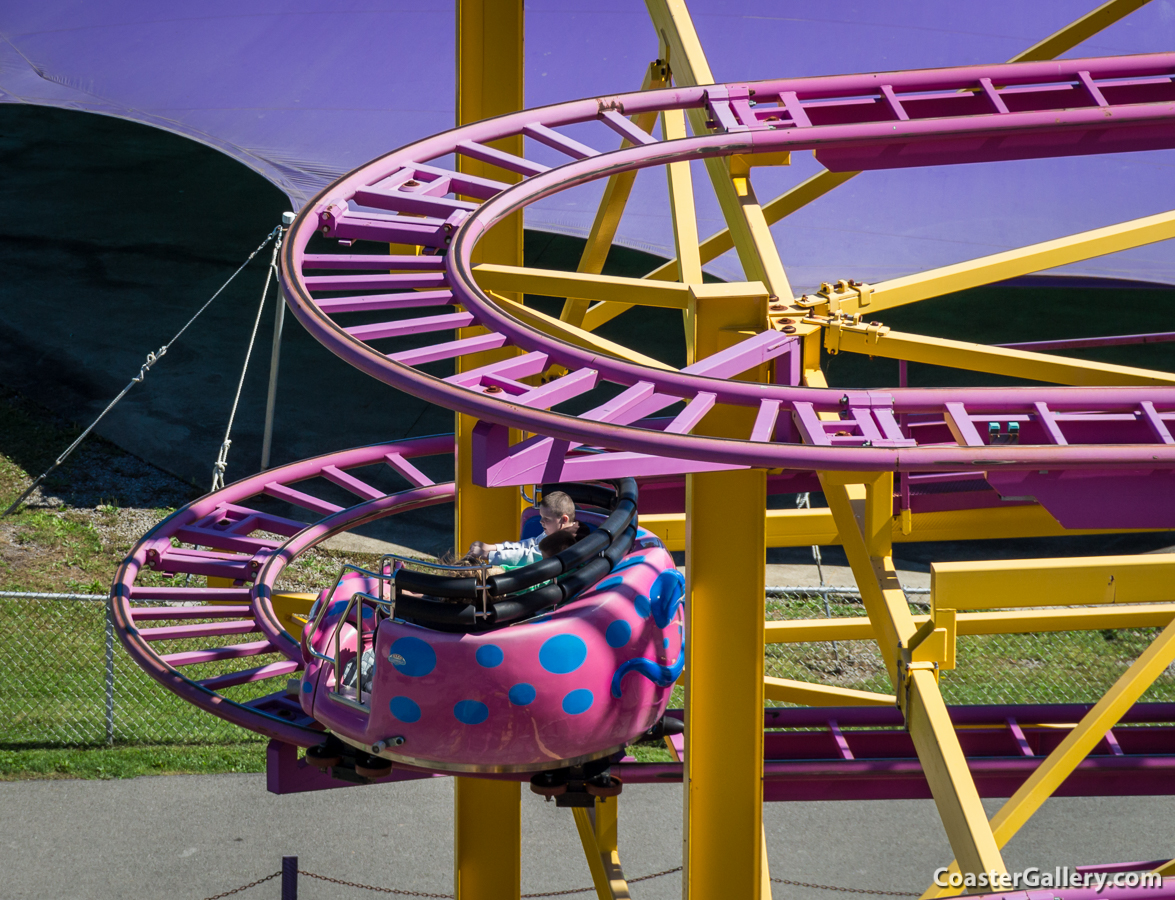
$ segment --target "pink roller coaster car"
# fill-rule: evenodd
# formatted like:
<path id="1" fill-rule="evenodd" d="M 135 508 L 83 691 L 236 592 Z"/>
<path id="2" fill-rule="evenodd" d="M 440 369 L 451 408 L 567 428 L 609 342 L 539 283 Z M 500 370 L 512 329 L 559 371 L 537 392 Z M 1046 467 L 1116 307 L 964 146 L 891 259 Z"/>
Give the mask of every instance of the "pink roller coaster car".
<path id="1" fill-rule="evenodd" d="M 425 574 L 392 565 L 385 577 L 351 567 L 318 601 L 302 639 L 306 666 L 301 695 L 303 709 L 345 742 L 370 755 L 355 762 L 360 774 L 378 775 L 392 761 L 433 770 L 468 772 L 546 772 L 533 782 L 540 793 L 561 795 L 568 781 L 585 780 L 588 793 L 615 793 L 606 760 L 659 724 L 684 662 L 684 580 L 658 538 L 636 526 L 635 485 L 625 478 L 610 498 L 611 516 L 581 511 L 579 518 L 595 530 L 554 558 L 490 578 Z M 559 485 L 582 504 L 585 494 L 600 504 L 601 490 L 593 486 Z M 328 744 L 309 755 L 332 764 L 340 751 Z"/>

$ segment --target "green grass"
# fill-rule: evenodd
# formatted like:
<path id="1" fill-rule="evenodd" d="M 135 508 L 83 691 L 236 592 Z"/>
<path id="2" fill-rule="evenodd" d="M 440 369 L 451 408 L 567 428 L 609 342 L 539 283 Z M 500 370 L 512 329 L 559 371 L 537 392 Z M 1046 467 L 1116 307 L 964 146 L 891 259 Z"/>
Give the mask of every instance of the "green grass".
<path id="1" fill-rule="evenodd" d="M 147 775 L 254 773 L 265 772 L 265 744 L 257 742 L 241 744 L 228 744 L 209 746 L 168 745 L 158 746 L 122 746 L 111 748 L 43 749 L 0 750 L 0 780 L 84 778 L 89 779 L 131 778 Z"/>

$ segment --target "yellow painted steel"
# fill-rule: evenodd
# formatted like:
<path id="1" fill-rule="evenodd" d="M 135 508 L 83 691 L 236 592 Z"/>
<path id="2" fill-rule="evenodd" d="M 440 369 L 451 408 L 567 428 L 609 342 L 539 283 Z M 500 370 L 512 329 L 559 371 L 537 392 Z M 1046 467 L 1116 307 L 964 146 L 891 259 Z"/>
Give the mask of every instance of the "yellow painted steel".
<path id="1" fill-rule="evenodd" d="M 499 303 L 500 307 L 521 321 L 549 335 L 580 347 L 656 369 L 673 371 L 673 367 L 621 345 L 603 338 L 507 298 L 494 292 L 488 292 Z"/>
<path id="2" fill-rule="evenodd" d="M 1150 603 L 1175 600 L 1175 554 L 1145 554 L 1145 555 L 967 562 L 931 563 L 931 602 L 933 607 L 956 609 L 992 609 L 1013 607 L 1066 606 L 1124 603 Z"/>
<path id="3" fill-rule="evenodd" d="M 751 897 L 761 889 L 761 868 L 764 656 L 766 471 L 740 470 L 686 475 L 687 656 L 689 663 L 684 675 L 686 716 L 683 851 L 683 898 Z M 688 320 L 687 357 L 692 363 L 718 352 L 733 333 L 764 330 L 766 319 L 766 295 L 745 296 L 722 285 L 691 286 L 694 299 Z M 704 418 L 697 431 L 708 434 L 747 434 L 755 410 L 718 405 Z M 744 373 L 743 378 L 762 380 L 765 366 Z"/>
<path id="4" fill-rule="evenodd" d="M 705 164 L 742 266 L 749 280 L 762 281 L 776 297 L 790 297 L 792 292 L 761 208 L 748 178 L 734 176 L 742 183 L 736 186 L 725 158 L 715 157 L 706 159 Z M 646 0 L 646 6 L 663 46 L 675 84 L 681 87 L 712 84 L 714 80 L 684 0 Z M 694 135 L 708 134 L 706 109 L 691 109 L 686 112 Z"/>
<path id="5" fill-rule="evenodd" d="M 616 174 L 609 177 L 577 269 L 581 273 L 598 274 L 602 271 L 629 197 L 637 173 L 633 170 Z M 669 66 L 661 59 L 649 64 L 641 90 L 660 89 L 669 84 Z M 559 319 L 573 325 L 583 327 L 589 300 L 581 298 L 567 298 Z M 632 116 L 633 123 L 642 130 L 651 131 L 656 120 L 655 111 Z M 625 138 L 620 145 L 621 149 L 631 147 L 632 143 Z M 623 304 L 624 309 L 630 308 L 630 304 Z"/>
<path id="6" fill-rule="evenodd" d="M 701 284 L 703 280 L 692 182 L 689 161 L 671 163 L 666 166 L 671 212 L 673 222 L 675 247 L 679 264 L 677 281 L 687 284 Z M 665 141 L 686 138 L 685 116 L 681 110 L 667 110 L 662 115 L 662 131 Z"/>
<path id="7" fill-rule="evenodd" d="M 900 520 L 892 522 L 892 540 L 896 543 L 1020 538 L 1069 535 L 1140 532 L 1148 529 L 1065 530 L 1044 508 L 1037 505 L 1009 505 L 1007 506 L 921 513 L 914 513 L 910 518 L 911 531 L 903 532 Z M 839 545 L 841 541 L 831 511 L 827 509 L 766 510 L 766 539 L 768 547 L 799 547 L 813 545 Z M 641 514 L 641 525 L 657 535 L 670 550 L 685 550 L 685 515 L 680 513 L 660 514 Z"/>
<path id="8" fill-rule="evenodd" d="M 278 621 L 286 631 L 296 640 L 300 638 L 309 611 L 317 597 L 318 593 L 294 592 L 276 592 L 271 595 L 271 603 Z"/>
<path id="9" fill-rule="evenodd" d="M 1107 607 L 1101 606 L 1078 609 L 1008 610 L 996 612 L 959 613 L 955 616 L 957 635 L 1009 634 L 1128 628 L 1164 627 L 1175 619 L 1175 604 L 1140 604 L 1133 606 Z M 765 643 L 802 643 L 822 641 L 872 640 L 875 636 L 869 617 L 843 617 L 845 618 L 768 621 L 765 626 Z M 913 622 L 920 628 L 932 619 L 928 616 L 912 616 Z"/>
<path id="10" fill-rule="evenodd" d="M 762 513 L 766 503 L 766 477 L 762 469 L 687 475 L 688 538 L 686 551 L 688 667 L 685 674 L 686 735 L 683 897 L 692 898 L 747 897 L 760 890 L 763 740 L 762 730 L 765 551 Z"/>
<path id="11" fill-rule="evenodd" d="M 617 797 L 596 799 L 594 808 L 573 808 L 573 815 L 599 900 L 627 900 L 630 896 L 617 851 Z"/>
<path id="12" fill-rule="evenodd" d="M 876 636 L 877 643 L 905 715 L 908 728 L 951 846 L 967 871 L 1006 871 L 938 686 L 936 666 L 933 662 L 909 661 L 909 648 L 919 634 L 896 575 L 891 556 L 893 473 L 874 475 L 864 487 L 850 482 L 862 480 L 861 474 L 820 472 L 821 483 L 842 537 L 843 545 Z"/>
<path id="13" fill-rule="evenodd" d="M 1073 22 L 1014 57 L 1009 62 L 1041 61 L 1055 58 L 1083 41 L 1105 29 L 1130 13 L 1145 5 L 1150 0 L 1110 0 Z"/>
<path id="14" fill-rule="evenodd" d="M 884 326 L 865 324 L 846 324 L 842 319 L 832 319 L 825 331 L 825 347 L 832 353 L 847 351 L 877 357 L 885 357 L 1066 385 L 1175 385 L 1175 374 L 1154 370 L 1108 364 L 1053 355 L 892 331 Z M 1175 235 L 1175 215 L 1172 215 L 1171 235 Z M 866 311 L 870 316 L 875 311 L 870 307 Z"/>
<path id="15" fill-rule="evenodd" d="M 896 702 L 895 695 L 856 690 L 779 678 L 764 677 L 764 695 L 766 700 L 810 706 L 894 706 Z M 872 637 L 872 628 L 868 627 L 867 639 Z"/>
<path id="16" fill-rule="evenodd" d="M 771 900 L 772 894 L 770 871 L 765 829 L 764 825 L 761 830 L 761 867 L 760 900 Z"/>
<path id="17" fill-rule="evenodd" d="M 637 305 L 683 309 L 688 305 L 688 286 L 674 282 L 655 282 L 644 279 L 498 265 L 482 264 L 472 269 L 479 286 L 487 290 L 511 290 L 523 293 L 552 296 L 574 293 L 595 300 L 618 300 Z"/>
<path id="18" fill-rule="evenodd" d="M 872 285 L 867 305 L 862 303 L 855 292 L 838 294 L 827 307 L 831 312 L 864 313 L 871 316 L 882 310 L 1035 272 L 1175 237 L 1175 212 L 1167 212 L 1105 227 L 898 278 Z"/>
<path id="19" fill-rule="evenodd" d="M 1000 847 L 1007 843 L 1089 754 L 1150 686 L 1175 660 L 1175 622 L 1171 622 L 1058 745 L 991 819 L 992 831 Z M 946 896 L 956 891 L 932 885 L 922 896 L 926 898 Z M 959 871 L 958 863 L 952 863 L 951 871 Z"/>
<path id="20" fill-rule="evenodd" d="M 519 783 L 457 777 L 454 786 L 454 893 L 456 900 L 516 900 L 520 895 L 520 789 Z M 458 126 L 523 109 L 523 45 L 524 23 L 522 0 L 458 0 L 456 14 L 456 109 Z M 456 549 L 462 553 L 474 539 L 492 542 L 517 539 L 520 514 L 519 494 L 512 488 L 488 489 L 472 484 L 471 434 L 476 421 L 466 415 L 455 415 Z M 518 213 L 488 232 L 477 246 L 475 261 L 517 266 L 522 264 L 522 217 Z M 458 155 L 458 166 L 462 172 L 513 182 L 518 176 Z M 514 350 L 459 358 L 460 371 L 481 366 Z M 524 148 L 521 135 L 494 143 L 497 148 L 521 156 Z M 481 329 L 463 329 L 457 333 L 463 338 L 481 333 Z"/>
<path id="21" fill-rule="evenodd" d="M 1165 878 L 1175 876 L 1175 859 L 1173 859 L 1153 870 L 1155 872 L 1161 875 Z"/>

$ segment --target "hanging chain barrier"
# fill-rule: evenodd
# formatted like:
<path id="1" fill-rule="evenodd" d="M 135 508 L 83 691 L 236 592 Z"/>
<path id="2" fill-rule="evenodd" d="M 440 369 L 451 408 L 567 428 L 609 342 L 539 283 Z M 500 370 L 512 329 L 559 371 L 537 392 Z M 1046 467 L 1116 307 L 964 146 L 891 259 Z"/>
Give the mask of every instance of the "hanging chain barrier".
<path id="1" fill-rule="evenodd" d="M 260 324 L 271 282 L 278 273 L 277 262 L 278 253 L 282 245 L 281 234 L 284 226 L 278 226 L 269 238 L 276 237 L 264 285 L 230 413 L 223 441 L 214 464 L 210 491 L 217 491 L 225 486 L 224 475 L 227 465 L 227 459 L 231 443 L 231 433 Z"/>
<path id="2" fill-rule="evenodd" d="M 431 900 L 452 900 L 453 895 L 382 887 L 353 882 L 321 875 L 298 868 L 298 874 L 310 878 L 338 885 L 376 892 L 412 897 L 427 898 Z M 770 880 L 775 883 L 808 888 L 866 895 L 896 897 L 919 897 L 919 893 L 900 892 L 842 887 L 796 881 L 772 877 Z M 534 900 L 595 892 L 594 886 L 575 889 L 550 892 L 521 894 L 522 900 Z M 629 885 L 651 880 L 680 872 L 683 866 L 677 866 L 663 871 L 626 880 Z M 223 894 L 207 900 L 215 900 L 228 894 Z"/>
<path id="3" fill-rule="evenodd" d="M 269 881 L 282 875 L 282 871 L 279 871 L 240 887 L 208 897 L 206 900 L 220 900 L 225 897 L 242 892 L 256 886 Z"/>
<path id="4" fill-rule="evenodd" d="M 0 516 L 2 518 L 13 512 L 43 483 L 46 478 L 62 464 L 104 418 L 130 391 L 135 385 L 141 383 L 150 369 L 167 353 L 170 348 L 233 281 L 262 249 L 276 238 L 280 240 L 283 226 L 279 225 L 266 237 L 241 265 L 196 312 L 170 340 L 157 350 L 148 354 L 139 371 L 86 429 L 60 454 L 49 468 L 34 480 L 31 484 Z"/>

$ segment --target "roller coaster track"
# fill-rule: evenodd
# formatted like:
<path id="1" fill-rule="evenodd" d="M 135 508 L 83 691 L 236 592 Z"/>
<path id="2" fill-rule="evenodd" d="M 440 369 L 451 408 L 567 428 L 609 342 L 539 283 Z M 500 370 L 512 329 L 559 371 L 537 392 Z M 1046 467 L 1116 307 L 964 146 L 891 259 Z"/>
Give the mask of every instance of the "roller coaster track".
<path id="1" fill-rule="evenodd" d="M 852 170 L 1126 151 L 1175 146 L 1175 54 L 796 79 L 640 92 L 561 104 L 472 124 L 404 147 L 361 167 L 323 191 L 297 218 L 283 250 L 283 287 L 294 313 L 319 341 L 352 365 L 401 391 L 481 419 L 474 477 L 489 485 L 690 472 L 740 467 L 840 470 L 938 471 L 1142 467 L 1165 470 L 1175 466 L 1175 448 L 1168 424 L 1175 416 L 1175 391 L 1136 369 L 1118 386 L 843 391 L 799 386 L 797 321 L 868 343 L 886 332 L 850 310 L 867 309 L 868 295 L 845 281 L 816 298 L 773 298 L 759 282 L 724 288 L 763 300 L 764 331 L 679 371 L 593 342 L 586 331 L 543 317 L 495 292 L 597 291 L 598 301 L 686 308 L 706 287 L 639 279 L 598 280 L 571 274 L 472 264 L 478 242 L 495 224 L 543 197 L 609 176 L 687 160 L 812 150 L 828 168 Z M 711 134 L 661 141 L 634 121 L 667 110 L 706 110 Z M 741 440 L 692 433 L 716 404 L 750 408 L 753 424 Z M 552 167 L 493 148 L 493 141 L 520 134 L 558 153 L 561 164 Z M 333 253 L 324 239 L 416 245 L 423 255 Z M 467 175 L 444 163 L 452 155 L 496 165 L 518 184 Z M 515 347 L 516 354 L 454 375 L 439 371 L 462 356 Z M 1017 443 L 1008 445 L 986 429 L 992 419 L 1022 424 Z M 1154 216 L 1152 241 L 1175 235 L 1175 216 Z M 731 380 L 773 362 L 776 383 Z M 535 435 L 510 446 L 507 428 Z M 554 410 L 569 402 L 587 410 L 576 415 Z M 524 380 L 562 371 L 567 373 L 535 385 Z M 609 152 L 598 148 L 620 137 L 625 145 Z M 452 330 L 482 328 L 454 339 Z"/>
<path id="2" fill-rule="evenodd" d="M 368 374 L 407 393 L 479 419 L 475 473 L 489 485 L 685 473 L 736 467 L 944 472 L 968 470 L 1175 468 L 1175 390 L 1135 369 L 1131 386 L 842 391 L 800 386 L 798 322 L 871 341 L 883 332 L 850 311 L 866 299 L 859 286 L 843 284 L 815 298 L 770 298 L 761 283 L 721 287 L 763 300 L 764 331 L 678 371 L 598 340 L 589 331 L 539 315 L 492 292 L 531 289 L 535 271 L 473 265 L 476 243 L 495 224 L 549 194 L 637 169 L 708 157 L 742 157 L 810 149 L 831 169 L 864 169 L 1175 147 L 1175 53 L 1146 56 L 788 80 L 643 92 L 567 103 L 481 122 L 417 142 L 361 167 L 324 191 L 298 215 L 283 248 L 283 289 L 298 319 L 330 350 Z M 309 746 L 321 741 L 321 727 L 305 715 L 286 683 L 302 669 L 300 648 L 279 616 L 279 576 L 300 554 L 331 536 L 380 517 L 448 501 L 454 486 L 434 483 L 412 460 L 452 452 L 452 437 L 435 437 L 337 452 L 257 474 L 189 504 L 147 534 L 117 572 L 112 598 L 116 627 L 131 656 L 164 686 L 209 712 L 286 743 Z M 643 279 L 610 279 L 599 302 L 687 307 L 706 287 Z M 664 110 L 705 110 L 713 133 L 664 142 L 639 125 Z M 754 423 L 743 440 L 692 433 L 716 405 L 747 407 Z M 493 141 L 521 134 L 558 154 L 560 165 L 549 166 L 493 148 Z M 516 184 L 461 173 L 445 163 L 454 154 L 500 167 Z M 331 241 L 410 245 L 420 254 L 340 253 Z M 568 273 L 539 273 L 574 298 L 603 284 Z M 456 375 L 446 371 L 460 357 L 513 347 L 515 352 Z M 984 427 L 992 419 L 1023 424 L 1018 445 L 1005 443 Z M 769 362 L 775 365 L 772 383 L 732 380 Z M 1155 240 L 1175 235 L 1175 216 L 1156 217 Z M 510 446 L 510 427 L 534 436 Z M 585 410 L 577 414 L 555 411 L 563 403 Z"/>
<path id="3" fill-rule="evenodd" d="M 238 481 L 185 506 L 159 524 L 139 542 L 117 572 L 111 599 L 116 629 L 131 657 L 161 684 L 189 702 L 227 720 L 286 743 L 309 747 L 322 741 L 323 729 L 305 714 L 286 686 L 303 668 L 301 648 L 274 608 L 275 586 L 284 569 L 301 554 L 331 536 L 383 517 L 452 500 L 453 483 L 436 484 L 411 461 L 418 457 L 452 454 L 452 437 L 440 436 L 352 449 L 304 460 Z M 173 582 L 161 586 L 146 583 L 154 572 Z M 226 586 L 203 586 L 206 578 Z"/>

